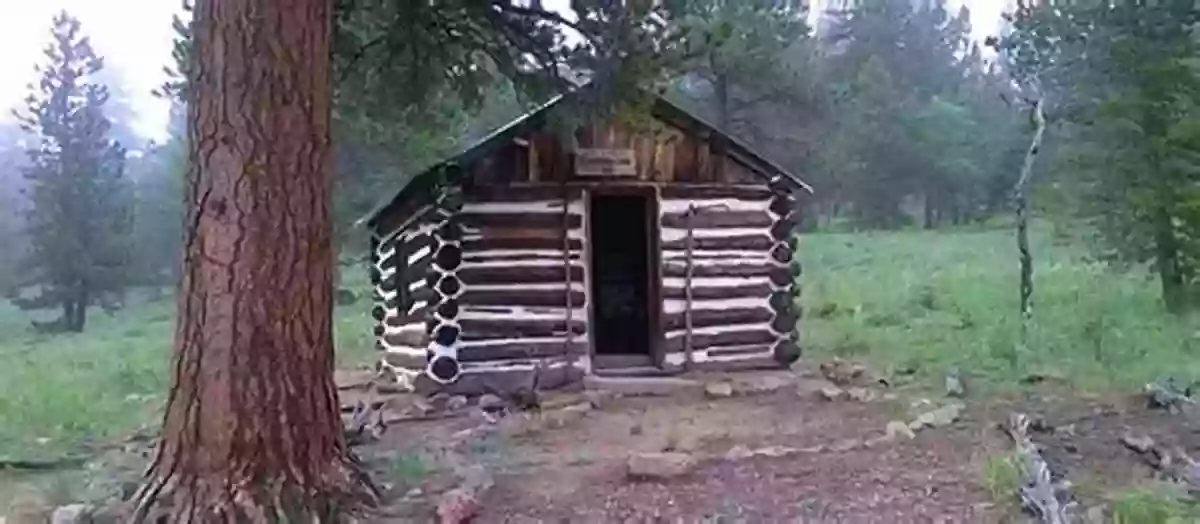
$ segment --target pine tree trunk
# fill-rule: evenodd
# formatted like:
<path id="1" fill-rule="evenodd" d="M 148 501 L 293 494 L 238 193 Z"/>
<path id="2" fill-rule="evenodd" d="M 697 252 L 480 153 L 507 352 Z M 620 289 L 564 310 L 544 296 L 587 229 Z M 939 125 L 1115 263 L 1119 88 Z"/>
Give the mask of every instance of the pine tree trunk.
<path id="1" fill-rule="evenodd" d="M 330 39 L 331 0 L 200 0 L 195 3 L 193 30 L 196 62 L 191 84 L 195 97 L 189 108 L 189 161 L 183 271 L 180 284 L 171 385 L 160 445 L 137 500 L 136 523 L 165 516 L 168 522 L 276 522 L 281 511 L 292 522 L 330 521 L 331 515 L 372 503 L 376 495 L 346 446 L 333 379 L 330 119 L 331 115 Z"/>
<path id="2" fill-rule="evenodd" d="M 1168 209 L 1169 195 L 1164 195 L 1156 214 L 1155 221 L 1155 255 L 1156 269 L 1159 275 L 1164 304 L 1169 312 L 1178 314 L 1187 310 L 1186 292 L 1180 267 L 1179 254 L 1179 242 L 1175 233 L 1171 215 Z"/>

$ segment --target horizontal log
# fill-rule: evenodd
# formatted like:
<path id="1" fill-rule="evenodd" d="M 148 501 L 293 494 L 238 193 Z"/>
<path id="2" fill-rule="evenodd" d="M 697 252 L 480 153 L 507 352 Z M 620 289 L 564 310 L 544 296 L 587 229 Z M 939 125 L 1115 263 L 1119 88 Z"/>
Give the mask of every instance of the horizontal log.
<path id="1" fill-rule="evenodd" d="M 462 329 L 461 339 L 467 341 L 519 337 L 527 338 L 534 337 L 547 337 L 565 335 L 567 328 L 566 318 L 523 318 L 512 316 L 513 317 L 484 319 L 474 318 L 459 318 L 458 322 Z M 571 331 L 577 334 L 582 334 L 586 332 L 586 321 L 582 319 L 573 319 L 570 323 Z"/>
<path id="2" fill-rule="evenodd" d="M 561 201 L 565 196 L 574 200 L 581 196 L 581 188 L 568 188 L 555 184 L 513 184 L 511 185 L 474 185 L 464 193 L 467 202 L 474 203 L 503 202 L 527 202 L 548 200 L 555 201 Z"/>
<path id="3" fill-rule="evenodd" d="M 790 215 L 780 219 L 771 226 L 770 231 L 772 238 L 779 240 L 784 240 L 793 235 L 799 219 L 799 213 L 793 213 Z"/>
<path id="4" fill-rule="evenodd" d="M 519 287 L 508 289 L 490 289 L 468 288 L 458 299 L 462 305 L 483 306 L 566 307 L 568 296 L 564 282 L 564 288 L 558 289 L 523 289 Z M 570 307 L 583 307 L 586 302 L 586 294 L 582 291 L 571 291 L 569 295 Z"/>
<path id="5" fill-rule="evenodd" d="M 794 341 L 789 339 L 785 339 L 777 342 L 773 348 L 773 358 L 782 365 L 789 366 L 797 361 L 802 355 L 802 351 L 798 344 Z"/>
<path id="6" fill-rule="evenodd" d="M 766 297 L 770 295 L 772 290 L 771 286 L 766 283 L 743 284 L 731 286 L 717 286 L 707 287 L 693 281 L 692 286 L 692 300 L 723 299 L 754 297 Z M 686 289 L 682 286 L 664 286 L 663 291 L 664 297 L 670 299 L 687 299 Z"/>
<path id="7" fill-rule="evenodd" d="M 691 311 L 691 323 L 693 328 L 698 328 L 728 325 L 766 322 L 772 320 L 775 316 L 774 312 L 767 308 L 764 301 L 763 307 L 720 309 L 695 309 Z M 687 327 L 685 312 L 664 314 L 663 319 L 664 330 L 671 331 L 682 329 Z"/>
<path id="8" fill-rule="evenodd" d="M 494 252 L 472 252 L 464 253 L 463 260 L 468 263 L 511 261 L 528 261 L 537 260 L 562 262 L 561 244 L 555 251 L 540 253 L 524 253 L 518 252 L 514 253 Z M 578 251 L 572 251 L 569 255 L 570 260 L 577 261 L 582 258 L 582 253 Z"/>
<path id="9" fill-rule="evenodd" d="M 784 312 L 789 311 L 795 307 L 794 297 L 790 291 L 788 289 L 777 291 L 771 293 L 769 299 L 769 304 L 770 308 L 778 312 Z"/>
<path id="10" fill-rule="evenodd" d="M 569 345 L 564 340 L 511 340 L 485 344 L 472 344 L 460 346 L 458 354 L 459 360 L 463 362 L 475 362 L 501 360 L 537 359 L 564 356 L 568 354 L 587 354 L 587 341 L 577 336 Z"/>
<path id="11" fill-rule="evenodd" d="M 468 288 L 477 284 L 509 284 L 532 283 L 563 282 L 569 278 L 573 281 L 582 282 L 584 278 L 584 272 L 582 267 L 577 265 L 571 265 L 569 271 L 566 266 L 560 264 L 547 266 L 464 266 L 459 268 L 456 274 Z"/>
<path id="12" fill-rule="evenodd" d="M 431 250 L 436 247 L 436 241 L 432 235 L 425 233 L 414 235 L 416 236 L 398 243 L 397 253 L 403 253 L 404 257 L 397 262 L 402 263 L 407 263 L 408 256 L 418 252 L 427 247 Z"/>
<path id="13" fill-rule="evenodd" d="M 739 264 L 733 263 L 692 265 L 692 278 L 701 277 L 757 277 L 770 276 L 774 272 L 780 269 L 787 269 L 782 266 L 777 266 L 765 262 L 757 264 Z M 683 262 L 668 261 L 662 265 L 662 273 L 664 277 L 684 278 L 687 274 L 687 264 Z"/>
<path id="14" fill-rule="evenodd" d="M 390 327 L 399 327 L 422 322 L 429 318 L 431 312 L 436 304 L 427 303 L 426 305 L 416 309 L 410 314 L 401 314 L 389 317 L 384 320 L 384 324 Z"/>
<path id="15" fill-rule="evenodd" d="M 383 338 L 384 342 L 388 345 L 395 346 L 424 347 L 428 345 L 430 338 L 428 334 L 423 329 L 419 330 L 406 330 L 398 332 L 386 333 Z"/>
<path id="16" fill-rule="evenodd" d="M 451 346 L 458 341 L 461 333 L 460 327 L 450 324 L 441 324 L 434 329 L 430 339 L 434 342 L 442 346 Z"/>
<path id="17" fill-rule="evenodd" d="M 799 312 L 794 310 L 783 312 L 778 312 L 772 320 L 771 325 L 772 329 L 779 333 L 789 333 L 794 331 L 799 321 Z"/>
<path id="18" fill-rule="evenodd" d="M 782 216 L 786 216 L 796 210 L 796 199 L 790 196 L 784 195 L 773 198 L 770 205 L 770 210 L 777 215 Z"/>
<path id="19" fill-rule="evenodd" d="M 771 259 L 779 263 L 789 263 L 793 258 L 794 252 L 785 244 L 776 244 L 771 250 L 770 255 Z"/>
<path id="20" fill-rule="evenodd" d="M 453 298 L 445 298 L 437 305 L 436 310 L 437 315 L 444 319 L 452 319 L 457 318 L 459 311 L 459 305 L 457 299 Z"/>
<path id="21" fill-rule="evenodd" d="M 709 347 L 719 346 L 747 345 L 772 343 L 779 339 L 777 335 L 765 327 L 758 329 L 750 329 L 730 330 L 712 334 L 704 333 L 692 333 L 692 349 L 705 349 Z M 680 332 L 672 335 L 666 339 L 664 348 L 669 352 L 684 351 L 684 334 Z"/>
<path id="22" fill-rule="evenodd" d="M 438 238 L 444 241 L 456 241 L 461 239 L 463 232 L 462 221 L 456 216 L 447 220 L 443 225 L 438 228 L 437 233 Z"/>
<path id="23" fill-rule="evenodd" d="M 563 250 L 563 240 L 560 234 L 557 238 L 507 238 L 483 237 L 463 241 L 463 248 L 464 252 L 477 253 L 496 250 Z M 582 250 L 583 246 L 581 240 L 576 238 L 572 238 L 568 240 L 569 249 L 573 251 Z"/>
<path id="24" fill-rule="evenodd" d="M 772 345 L 768 344 L 752 344 L 754 345 L 722 346 L 711 347 L 705 350 L 706 354 L 711 357 L 724 357 L 740 355 L 748 356 L 768 354 L 772 349 Z"/>
<path id="25" fill-rule="evenodd" d="M 733 198 L 747 200 L 765 200 L 771 198 L 776 194 L 766 187 L 749 187 L 725 186 L 721 187 L 709 186 L 693 186 L 674 184 L 661 186 L 660 191 L 661 198 L 668 199 L 706 199 Z"/>
<path id="26" fill-rule="evenodd" d="M 385 351 L 383 354 L 383 360 L 392 366 L 413 370 L 424 370 L 428 361 L 428 355 L 416 355 L 408 353 L 389 352 Z"/>
<path id="27" fill-rule="evenodd" d="M 761 233 L 723 237 L 693 237 L 692 249 L 715 250 L 758 250 L 767 251 L 775 244 L 775 240 L 769 237 L 765 231 Z M 662 242 L 662 249 L 681 250 L 686 249 L 686 237 L 674 240 Z"/>
<path id="28" fill-rule="evenodd" d="M 791 276 L 787 267 L 777 267 L 771 272 L 770 279 L 775 286 L 784 287 L 790 285 L 795 281 Z"/>
<path id="29" fill-rule="evenodd" d="M 452 296 L 458 293 L 463 286 L 461 279 L 457 277 L 457 271 L 453 274 L 445 275 L 437 282 L 437 288 L 439 293 L 444 296 Z"/>
<path id="30" fill-rule="evenodd" d="M 772 225 L 775 221 L 766 211 L 717 211 L 698 209 L 695 215 L 689 219 L 686 212 L 680 213 L 667 213 L 662 216 L 661 227 L 702 229 L 719 228 L 748 227 L 760 227 L 765 228 Z"/>
<path id="31" fill-rule="evenodd" d="M 693 369 L 699 372 L 714 372 L 718 373 L 743 371 L 779 369 L 787 366 L 783 366 L 770 355 L 754 356 L 756 355 L 748 355 L 744 358 L 740 358 L 727 360 L 711 360 L 702 362 L 698 362 L 693 365 Z"/>
<path id="32" fill-rule="evenodd" d="M 534 208 L 528 212 L 518 213 L 481 212 L 471 211 L 464 212 L 458 216 L 464 226 L 478 229 L 486 227 L 501 228 L 539 228 L 561 230 L 564 225 L 564 217 L 561 211 L 556 212 Z M 582 215 L 573 213 L 567 215 L 565 219 L 567 227 L 571 229 L 580 228 L 582 224 Z"/>
<path id="33" fill-rule="evenodd" d="M 434 258 L 434 263 L 436 267 L 444 271 L 451 271 L 457 268 L 462 263 L 462 251 L 458 246 L 450 245 L 443 245 L 437 252 Z"/>
<path id="34" fill-rule="evenodd" d="M 508 369 L 482 372 L 465 373 L 453 383 L 444 385 L 436 383 L 423 374 L 419 375 L 413 383 L 417 394 L 427 395 L 442 393 L 457 395 L 478 395 L 488 393 L 503 395 L 526 389 L 532 384 L 533 371 L 522 369 Z M 551 390 L 582 381 L 582 371 L 572 366 L 546 367 L 539 371 L 537 383 L 539 390 Z"/>

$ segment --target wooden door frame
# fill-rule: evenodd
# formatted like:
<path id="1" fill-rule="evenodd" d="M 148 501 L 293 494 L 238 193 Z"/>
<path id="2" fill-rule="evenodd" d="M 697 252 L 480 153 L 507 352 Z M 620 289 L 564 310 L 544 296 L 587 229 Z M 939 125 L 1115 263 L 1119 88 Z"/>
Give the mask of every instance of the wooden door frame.
<path id="1" fill-rule="evenodd" d="M 588 336 L 589 358 L 594 363 L 597 353 L 595 312 L 596 300 L 592 294 L 594 242 L 591 229 L 594 196 L 638 196 L 644 198 L 646 214 L 643 224 L 646 230 L 647 242 L 646 278 L 648 279 L 646 293 L 648 351 L 653 366 L 662 369 L 664 365 L 664 336 L 661 328 L 662 304 L 662 292 L 659 208 L 658 187 L 653 185 L 606 185 L 588 187 L 585 191 L 585 232 L 586 236 L 585 249 L 585 280 L 588 296 Z"/>

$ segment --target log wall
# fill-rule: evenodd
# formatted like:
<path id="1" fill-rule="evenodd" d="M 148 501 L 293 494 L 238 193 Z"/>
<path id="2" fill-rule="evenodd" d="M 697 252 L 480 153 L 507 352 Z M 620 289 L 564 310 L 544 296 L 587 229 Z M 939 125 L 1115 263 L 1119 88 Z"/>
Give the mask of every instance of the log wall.
<path id="1" fill-rule="evenodd" d="M 704 189 L 669 185 L 660 189 L 660 218 L 663 303 L 664 366 L 668 368 L 750 368 L 792 364 L 799 356 L 794 327 L 798 318 L 792 301 L 796 288 L 791 254 L 794 247 L 791 234 L 792 209 L 789 198 L 762 186 L 738 186 Z"/>

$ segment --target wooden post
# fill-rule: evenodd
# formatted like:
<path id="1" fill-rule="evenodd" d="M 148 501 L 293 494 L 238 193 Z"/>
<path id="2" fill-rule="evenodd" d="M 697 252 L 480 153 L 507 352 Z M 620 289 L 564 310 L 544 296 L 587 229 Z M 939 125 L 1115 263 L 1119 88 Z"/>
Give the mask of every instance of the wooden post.
<path id="1" fill-rule="evenodd" d="M 693 219 L 695 212 L 695 203 L 689 203 L 686 219 L 685 264 L 685 275 L 684 282 L 685 304 L 684 316 L 685 324 L 685 339 L 684 343 L 685 359 L 685 369 L 691 370 L 694 364 L 692 342 L 692 308 L 693 298 L 692 294 L 693 260 Z"/>
<path id="2" fill-rule="evenodd" d="M 573 309 L 572 300 L 573 282 L 570 269 L 571 261 L 571 254 L 569 238 L 570 224 L 570 191 L 566 186 L 564 181 L 563 192 L 563 210 L 562 223 L 563 245 L 563 258 L 566 288 L 564 296 L 566 333 L 564 341 L 564 352 L 566 364 L 573 367 L 579 356 L 574 354 L 572 346 L 573 338 L 573 330 L 571 326 L 573 318 Z"/>

